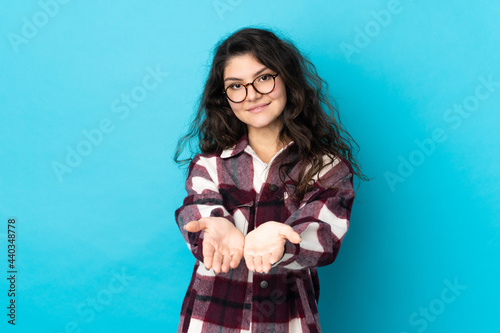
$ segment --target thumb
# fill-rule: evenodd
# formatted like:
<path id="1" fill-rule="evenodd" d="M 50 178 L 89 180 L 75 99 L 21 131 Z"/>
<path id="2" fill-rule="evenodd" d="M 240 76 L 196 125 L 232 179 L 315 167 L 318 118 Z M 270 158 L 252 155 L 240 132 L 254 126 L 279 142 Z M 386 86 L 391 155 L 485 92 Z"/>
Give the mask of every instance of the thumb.
<path id="1" fill-rule="evenodd" d="M 197 232 L 202 230 L 206 228 L 206 225 L 204 221 L 200 220 L 196 220 L 188 223 L 183 228 L 189 232 Z"/>
<path id="2" fill-rule="evenodd" d="M 284 226 L 281 231 L 280 234 L 286 238 L 291 242 L 295 244 L 297 244 L 301 242 L 301 238 L 299 234 L 293 230 L 290 226 Z"/>

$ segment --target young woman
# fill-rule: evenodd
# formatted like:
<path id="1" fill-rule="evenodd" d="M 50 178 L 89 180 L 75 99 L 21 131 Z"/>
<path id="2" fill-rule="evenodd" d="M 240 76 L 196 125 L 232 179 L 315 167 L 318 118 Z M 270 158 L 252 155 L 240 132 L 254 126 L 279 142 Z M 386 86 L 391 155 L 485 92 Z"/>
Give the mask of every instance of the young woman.
<path id="1" fill-rule="evenodd" d="M 341 126 L 335 109 L 330 102 L 322 79 L 318 76 L 314 67 L 292 44 L 263 29 L 246 28 L 238 31 L 218 44 L 196 117 L 188 134 L 179 141 L 175 159 L 177 163 L 185 146 L 194 138 L 199 144 L 199 152 L 190 161 L 186 185 L 187 195 L 182 206 L 175 213 L 177 223 L 196 261 L 191 281 L 182 306 L 178 332 L 321 332 L 318 314 L 319 282 L 316 268 L 333 262 L 348 227 L 351 207 L 354 199 L 353 175 L 365 179 L 352 155 L 354 141 Z"/>

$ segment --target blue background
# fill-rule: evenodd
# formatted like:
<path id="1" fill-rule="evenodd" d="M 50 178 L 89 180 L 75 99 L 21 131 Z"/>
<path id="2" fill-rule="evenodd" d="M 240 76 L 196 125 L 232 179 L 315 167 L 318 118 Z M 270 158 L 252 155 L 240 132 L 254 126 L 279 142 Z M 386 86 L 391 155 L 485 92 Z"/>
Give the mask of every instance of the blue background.
<path id="1" fill-rule="evenodd" d="M 484 85 L 484 81 L 500 82 L 500 4 L 495 1 L 432 1 L 428 0 L 374 1 L 114 1 L 98 2 L 70 1 L 65 4 L 43 1 L 0 1 L 0 261 L 0 325 L 2 332 L 174 332 L 194 262 L 174 222 L 174 211 L 184 199 L 184 172 L 171 161 L 177 140 L 186 131 L 209 68 L 212 47 L 221 37 L 249 24 L 268 27 L 289 38 L 313 61 L 339 105 L 343 123 L 360 145 L 359 161 L 372 181 L 361 184 L 352 212 L 350 228 L 335 264 L 319 269 L 321 280 L 320 315 L 324 332 L 494 332 L 499 326 L 500 175 L 499 132 L 500 84 Z M 7 324 L 7 218 L 17 219 L 16 327 Z M 69 151 L 79 149 L 86 155 L 58 174 L 54 165 L 64 165 Z M 83 131 L 94 133 L 95 144 L 90 144 Z M 121 98 L 133 94 L 135 100 L 128 106 Z M 453 110 L 454 106 L 471 109 L 460 114 Z M 159 71 L 155 82 L 148 71 Z M 107 133 L 95 134 L 101 124 Z"/>

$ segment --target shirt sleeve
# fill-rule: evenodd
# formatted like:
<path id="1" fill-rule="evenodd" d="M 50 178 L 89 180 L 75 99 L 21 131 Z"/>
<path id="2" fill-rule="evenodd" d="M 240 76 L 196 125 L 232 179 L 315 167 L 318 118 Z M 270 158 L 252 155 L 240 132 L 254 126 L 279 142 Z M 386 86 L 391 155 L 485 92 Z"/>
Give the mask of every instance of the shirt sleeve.
<path id="1" fill-rule="evenodd" d="M 327 265 L 334 261 L 338 253 L 342 241 L 348 229 L 351 209 L 355 194 L 353 190 L 353 170 L 346 160 L 337 160 L 333 164 L 323 169 L 314 184 L 314 189 L 306 194 L 300 204 L 299 209 L 290 216 L 285 223 L 291 226 L 301 237 L 302 241 L 298 244 L 294 244 L 287 240 L 286 241 L 284 254 L 280 261 L 275 264 L 288 269 L 297 270 L 309 267 L 317 267 Z"/>
<path id="2" fill-rule="evenodd" d="M 190 163 L 188 171 L 188 175 L 185 186 L 187 193 L 182 206 L 175 211 L 175 218 L 184 239 L 195 258 L 203 262 L 203 251 L 202 247 L 203 239 L 203 231 L 194 233 L 189 232 L 184 229 L 184 225 L 191 221 L 197 220 L 203 217 L 223 217 L 234 223 L 233 218 L 223 206 L 223 199 L 218 189 L 216 162 L 217 157 L 207 157 L 200 155 L 196 155 Z"/>

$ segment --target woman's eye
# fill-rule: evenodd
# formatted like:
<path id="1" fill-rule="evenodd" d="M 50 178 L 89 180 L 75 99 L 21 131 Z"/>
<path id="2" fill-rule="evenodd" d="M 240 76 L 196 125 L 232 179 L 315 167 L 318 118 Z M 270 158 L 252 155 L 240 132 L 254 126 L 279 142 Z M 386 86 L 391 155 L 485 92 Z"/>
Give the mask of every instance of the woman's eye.
<path id="1" fill-rule="evenodd" d="M 271 75 L 269 74 L 265 74 L 260 77 L 260 81 L 266 81 L 270 79 Z"/>
<path id="2" fill-rule="evenodd" d="M 233 90 L 236 90 L 241 88 L 241 85 L 239 84 L 232 84 L 234 85 L 230 85 L 229 88 Z"/>

